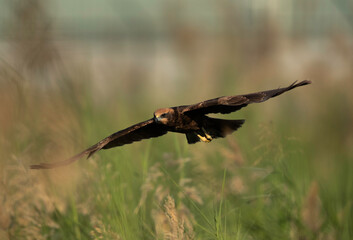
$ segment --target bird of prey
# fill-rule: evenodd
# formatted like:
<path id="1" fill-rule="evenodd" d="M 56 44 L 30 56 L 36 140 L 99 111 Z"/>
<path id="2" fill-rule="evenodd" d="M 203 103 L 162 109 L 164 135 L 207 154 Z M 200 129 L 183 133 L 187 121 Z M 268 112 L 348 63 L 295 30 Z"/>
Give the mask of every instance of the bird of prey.
<path id="1" fill-rule="evenodd" d="M 136 124 L 115 133 L 105 138 L 99 142 L 80 153 L 64 161 L 51 163 L 43 163 L 36 165 L 31 165 L 30 169 L 48 169 L 66 165 L 71 163 L 85 156 L 89 157 L 96 152 L 102 149 L 108 149 L 120 146 L 144 139 L 147 139 L 161 136 L 169 132 L 175 132 L 185 134 L 188 143 L 193 144 L 197 142 L 209 142 L 217 138 L 223 138 L 227 135 L 237 130 L 244 122 L 244 120 L 230 120 L 211 118 L 206 114 L 215 113 L 227 114 L 238 110 L 252 103 L 260 103 L 300 86 L 303 86 L 311 83 L 311 81 L 305 80 L 300 82 L 295 82 L 288 87 L 242 95 L 232 96 L 224 96 L 204 101 L 196 104 L 179 106 L 167 108 L 162 108 L 155 111 L 152 118 Z"/>

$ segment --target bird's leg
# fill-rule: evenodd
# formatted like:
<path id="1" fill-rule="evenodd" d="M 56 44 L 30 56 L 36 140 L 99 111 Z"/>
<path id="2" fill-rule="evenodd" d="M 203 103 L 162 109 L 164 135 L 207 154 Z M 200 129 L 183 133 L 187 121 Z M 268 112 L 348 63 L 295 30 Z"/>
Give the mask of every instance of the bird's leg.
<path id="1" fill-rule="evenodd" d="M 197 134 L 197 135 L 200 139 L 201 141 L 205 142 L 209 142 L 212 140 L 208 140 L 206 137 L 199 135 L 201 134 Z"/>
<path id="2" fill-rule="evenodd" d="M 208 134 L 207 133 L 205 129 L 203 128 L 200 129 L 203 131 L 198 132 L 200 133 L 196 135 L 200 138 L 200 140 L 204 142 L 208 142 L 212 141 L 212 137 Z"/>
<path id="3" fill-rule="evenodd" d="M 210 141 L 213 139 L 206 131 L 202 126 L 202 130 L 206 138 Z"/>
<path id="4" fill-rule="evenodd" d="M 199 137 L 201 141 L 205 142 L 209 142 L 212 140 L 209 140 L 209 139 L 205 137 L 200 135 L 201 134 L 197 134 L 198 138 Z"/>

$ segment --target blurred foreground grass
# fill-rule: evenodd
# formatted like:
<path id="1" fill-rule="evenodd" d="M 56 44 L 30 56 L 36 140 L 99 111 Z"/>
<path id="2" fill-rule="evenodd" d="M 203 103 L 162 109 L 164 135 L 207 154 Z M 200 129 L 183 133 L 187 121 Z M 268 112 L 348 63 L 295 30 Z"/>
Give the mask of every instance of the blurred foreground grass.
<path id="1" fill-rule="evenodd" d="M 147 95 L 137 96 L 142 103 L 131 101 L 120 102 L 119 97 L 109 96 L 109 103 L 95 103 L 94 90 L 88 81 L 69 78 L 59 87 L 44 89 L 27 83 L 10 68 L 2 67 L 3 79 L 0 90 L 1 101 L 1 208 L 0 215 L 1 239 L 352 239 L 353 161 L 349 141 L 352 118 L 350 104 L 343 94 L 337 95 L 338 89 L 331 89 L 331 94 L 321 95 L 322 86 L 317 83 L 261 104 L 276 106 L 276 114 L 270 117 L 260 105 L 253 105 L 239 113 L 228 116 L 234 118 L 246 118 L 246 124 L 237 132 L 226 139 L 216 140 L 209 144 L 200 143 L 188 146 L 183 136 L 174 134 L 98 153 L 88 160 L 82 160 L 67 167 L 46 171 L 29 171 L 27 165 L 40 162 L 62 160 L 96 142 L 112 132 L 149 117 L 154 108 L 153 99 Z"/>

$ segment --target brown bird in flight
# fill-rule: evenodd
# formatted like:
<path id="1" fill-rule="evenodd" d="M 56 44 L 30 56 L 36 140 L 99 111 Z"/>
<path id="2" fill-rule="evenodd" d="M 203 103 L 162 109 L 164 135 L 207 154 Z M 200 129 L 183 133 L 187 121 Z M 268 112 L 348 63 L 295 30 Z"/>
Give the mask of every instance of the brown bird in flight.
<path id="1" fill-rule="evenodd" d="M 185 134 L 189 145 L 200 141 L 205 142 L 209 142 L 216 138 L 223 138 L 227 135 L 237 130 L 243 124 L 245 120 L 230 120 L 211 118 L 205 114 L 216 113 L 227 114 L 238 110 L 252 103 L 260 103 L 297 87 L 306 85 L 311 83 L 311 81 L 305 80 L 298 83 L 296 82 L 287 87 L 243 95 L 218 97 L 195 104 L 166 108 L 162 108 L 155 111 L 153 118 L 136 124 L 115 133 L 105 138 L 99 142 L 80 153 L 64 161 L 49 163 L 43 163 L 36 165 L 31 165 L 30 169 L 48 169 L 66 165 L 75 161 L 86 155 L 88 158 L 96 152 L 102 149 L 107 149 L 120 146 L 145 139 L 162 136 L 168 132 L 175 132 Z"/>

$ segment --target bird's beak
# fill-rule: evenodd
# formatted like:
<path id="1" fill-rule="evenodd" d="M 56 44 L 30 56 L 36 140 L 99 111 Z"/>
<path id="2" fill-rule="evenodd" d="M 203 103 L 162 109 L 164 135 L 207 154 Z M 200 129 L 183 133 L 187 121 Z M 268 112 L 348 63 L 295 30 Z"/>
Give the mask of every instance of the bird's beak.
<path id="1" fill-rule="evenodd" d="M 159 117 L 154 116 L 154 121 L 158 123 L 159 121 L 160 123 L 161 118 Z"/>

